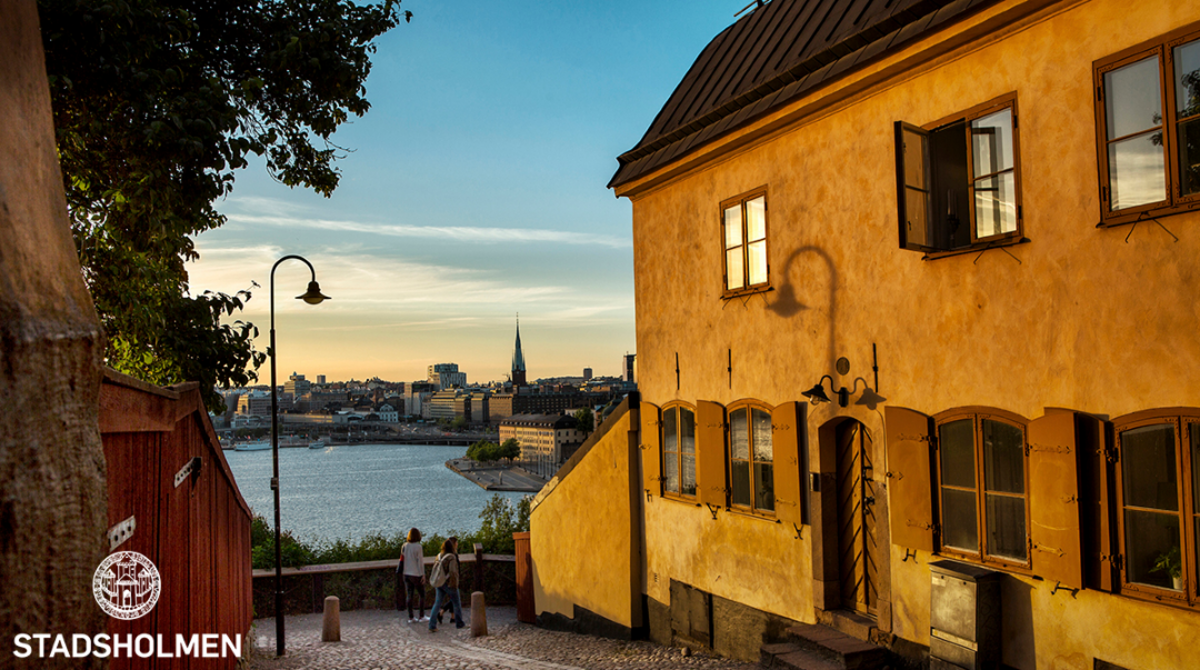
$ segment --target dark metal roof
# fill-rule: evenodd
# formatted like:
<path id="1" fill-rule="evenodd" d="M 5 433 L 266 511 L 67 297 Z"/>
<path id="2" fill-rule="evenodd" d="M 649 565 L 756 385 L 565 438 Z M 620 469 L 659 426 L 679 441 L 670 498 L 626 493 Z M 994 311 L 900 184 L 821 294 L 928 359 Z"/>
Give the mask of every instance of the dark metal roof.
<path id="1" fill-rule="evenodd" d="M 773 0 L 737 21 L 711 41 L 701 53 L 637 145 L 618 158 L 620 166 L 608 185 L 611 189 L 634 180 L 800 97 L 814 88 L 846 74 L 932 30 L 940 27 L 996 0 Z"/>

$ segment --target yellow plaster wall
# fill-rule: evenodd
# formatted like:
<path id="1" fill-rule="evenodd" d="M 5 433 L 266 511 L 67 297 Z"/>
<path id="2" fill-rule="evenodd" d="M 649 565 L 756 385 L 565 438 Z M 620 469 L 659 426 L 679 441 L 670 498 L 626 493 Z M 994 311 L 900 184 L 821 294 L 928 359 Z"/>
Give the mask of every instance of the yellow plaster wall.
<path id="1" fill-rule="evenodd" d="M 871 346 L 878 344 L 879 392 L 890 403 L 930 413 L 964 405 L 988 405 L 1036 418 L 1051 406 L 1116 416 L 1153 407 L 1200 406 L 1200 211 L 1161 219 L 1178 241 L 1153 222 L 1100 230 L 1092 62 L 1200 19 L 1200 3 L 1181 3 L 1096 0 L 1057 4 L 1004 39 L 953 54 L 881 85 L 855 92 L 853 104 L 796 122 L 786 133 L 730 154 L 632 198 L 640 390 L 648 403 L 707 400 L 725 403 L 749 396 L 773 404 L 796 399 L 826 373 L 848 387 L 860 376 L 872 384 Z M 1015 90 L 1017 97 L 1025 245 L 928 261 L 898 248 L 893 123 L 899 119 L 922 126 Z M 656 499 L 646 505 L 648 592 L 661 601 L 670 577 L 777 614 L 812 620 L 807 541 L 794 541 L 781 527 L 724 513 L 715 523 L 705 510 Z M 1005 594 L 1032 622 L 1011 652 L 1014 667 L 1086 668 L 1081 653 L 1136 667 L 1177 667 L 1179 647 L 1160 641 L 1136 648 L 1119 635 L 1097 635 L 1097 630 L 1171 630 L 1168 639 L 1200 639 L 1200 614 L 1094 593 L 1048 596 L 1053 585 L 1030 581 L 1026 600 L 1008 586 Z M 722 301 L 719 201 L 761 186 L 767 186 L 771 292 Z M 903 551 L 891 549 L 893 631 L 908 639 L 928 644 L 929 555 L 902 563 Z M 876 436 L 877 463 L 884 463 L 882 412 L 829 405 L 808 408 L 809 455 L 817 452 L 817 429 L 834 416 L 856 415 Z M 840 355 L 851 360 L 851 373 L 841 378 L 832 368 Z M 1148 655 L 1134 664 L 1129 649 Z"/>
<path id="2" fill-rule="evenodd" d="M 552 612 L 572 619 L 577 605 L 620 625 L 633 628 L 642 625 L 640 614 L 640 579 L 633 579 L 641 570 L 640 539 L 631 506 L 635 492 L 631 492 L 630 429 L 637 424 L 637 409 L 624 413 L 586 453 L 579 454 L 572 469 L 551 480 L 535 500 L 530 520 L 530 537 L 537 613 Z M 632 474 L 636 476 L 638 466 L 634 461 Z"/>

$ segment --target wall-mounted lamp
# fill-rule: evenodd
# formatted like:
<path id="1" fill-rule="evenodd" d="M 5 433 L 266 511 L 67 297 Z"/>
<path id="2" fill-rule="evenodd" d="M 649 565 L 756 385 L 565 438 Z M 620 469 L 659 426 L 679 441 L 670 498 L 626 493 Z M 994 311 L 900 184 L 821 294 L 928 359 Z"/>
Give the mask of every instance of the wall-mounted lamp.
<path id="1" fill-rule="evenodd" d="M 825 392 L 824 382 L 827 378 L 830 383 L 830 387 L 837 396 L 838 405 L 844 408 L 848 406 L 850 396 L 858 392 L 858 383 L 862 381 L 863 389 L 862 394 L 855 404 L 864 405 L 873 410 L 881 403 L 887 401 L 868 385 L 867 381 L 861 377 L 856 377 L 852 388 L 843 387 L 834 389 L 834 381 L 831 375 L 824 375 L 812 388 L 802 393 L 813 404 L 832 402 L 830 396 Z M 848 359 L 842 357 L 837 360 L 836 369 L 841 376 L 849 373 L 850 365 Z M 874 368 L 877 374 L 877 362 Z"/>

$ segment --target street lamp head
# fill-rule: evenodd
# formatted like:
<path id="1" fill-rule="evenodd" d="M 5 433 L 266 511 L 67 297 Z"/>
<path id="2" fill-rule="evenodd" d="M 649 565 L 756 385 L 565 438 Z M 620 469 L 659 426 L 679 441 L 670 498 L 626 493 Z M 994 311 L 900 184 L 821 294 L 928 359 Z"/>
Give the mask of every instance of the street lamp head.
<path id="1" fill-rule="evenodd" d="M 325 300 L 332 299 L 320 293 L 320 288 L 318 282 L 314 280 L 309 282 L 307 291 L 303 295 L 295 297 L 309 304 L 314 305 L 319 304 Z"/>

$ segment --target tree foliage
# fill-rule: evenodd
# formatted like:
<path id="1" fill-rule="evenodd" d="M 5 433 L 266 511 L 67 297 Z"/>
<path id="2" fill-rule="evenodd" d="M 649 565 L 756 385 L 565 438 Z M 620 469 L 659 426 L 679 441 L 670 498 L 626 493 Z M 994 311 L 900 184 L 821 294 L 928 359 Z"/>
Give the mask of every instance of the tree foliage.
<path id="1" fill-rule="evenodd" d="M 594 416 L 593 411 L 589 408 L 580 408 L 575 411 L 573 416 L 577 421 L 578 425 L 578 429 L 587 435 L 594 431 Z"/>
<path id="2" fill-rule="evenodd" d="M 204 0 L 38 0 L 59 152 L 71 223 L 83 271 L 108 337 L 107 365 L 158 384 L 200 380 L 211 408 L 220 406 L 213 386 L 245 385 L 266 356 L 253 348 L 254 326 L 241 321 L 222 327 L 219 319 L 240 310 L 252 292 L 189 294 L 185 262 L 197 258 L 193 237 L 226 222 L 213 203 L 231 191 L 236 170 L 246 167 L 251 154 L 262 157 L 270 174 L 285 185 L 308 187 L 328 197 L 339 183 L 335 164 L 341 150 L 330 141 L 339 124 L 370 109 L 364 92 L 375 38 L 411 16 L 391 0 L 378 5 L 360 5 L 350 0 L 247 0 L 239 3 Z"/>

